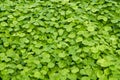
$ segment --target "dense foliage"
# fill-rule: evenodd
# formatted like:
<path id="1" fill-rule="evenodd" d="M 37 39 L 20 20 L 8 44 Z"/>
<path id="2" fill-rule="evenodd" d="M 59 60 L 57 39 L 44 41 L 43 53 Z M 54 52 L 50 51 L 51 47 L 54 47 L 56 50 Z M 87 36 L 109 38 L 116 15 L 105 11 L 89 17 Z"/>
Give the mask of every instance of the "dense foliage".
<path id="1" fill-rule="evenodd" d="M 0 0 L 0 76 L 2 80 L 120 80 L 120 2 L 116 0 Z"/>

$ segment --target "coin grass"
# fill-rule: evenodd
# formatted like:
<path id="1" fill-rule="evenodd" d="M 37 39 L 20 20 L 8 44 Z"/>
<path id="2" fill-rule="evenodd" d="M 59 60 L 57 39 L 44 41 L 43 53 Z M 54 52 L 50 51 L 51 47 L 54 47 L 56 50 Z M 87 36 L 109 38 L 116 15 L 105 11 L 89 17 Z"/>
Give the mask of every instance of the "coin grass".
<path id="1" fill-rule="evenodd" d="M 14 0 L 0 0 L 0 79 L 3 80 L 120 80 L 120 4 L 119 0 Z"/>

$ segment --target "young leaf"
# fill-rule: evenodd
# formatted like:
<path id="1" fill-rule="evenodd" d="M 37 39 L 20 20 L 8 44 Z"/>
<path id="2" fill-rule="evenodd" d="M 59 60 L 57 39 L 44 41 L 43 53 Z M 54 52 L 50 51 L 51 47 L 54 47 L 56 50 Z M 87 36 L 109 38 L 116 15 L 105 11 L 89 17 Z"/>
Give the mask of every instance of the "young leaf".
<path id="1" fill-rule="evenodd" d="M 75 73 L 79 72 L 79 68 L 75 66 L 71 68 L 71 72 L 74 73 Z"/>
<path id="2" fill-rule="evenodd" d="M 59 29 L 58 32 L 60 36 L 63 35 L 64 30 L 63 29 Z"/>
<path id="3" fill-rule="evenodd" d="M 67 36 L 70 38 L 75 38 L 76 34 L 75 33 L 71 33 Z"/>

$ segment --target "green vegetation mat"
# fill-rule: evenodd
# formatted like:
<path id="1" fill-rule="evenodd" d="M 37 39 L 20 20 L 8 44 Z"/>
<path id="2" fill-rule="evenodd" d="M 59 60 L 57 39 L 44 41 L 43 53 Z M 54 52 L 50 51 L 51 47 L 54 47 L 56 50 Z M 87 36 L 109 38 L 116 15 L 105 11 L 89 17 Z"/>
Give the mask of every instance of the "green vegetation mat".
<path id="1" fill-rule="evenodd" d="M 0 0 L 0 74 L 1 80 L 120 80 L 120 0 Z"/>

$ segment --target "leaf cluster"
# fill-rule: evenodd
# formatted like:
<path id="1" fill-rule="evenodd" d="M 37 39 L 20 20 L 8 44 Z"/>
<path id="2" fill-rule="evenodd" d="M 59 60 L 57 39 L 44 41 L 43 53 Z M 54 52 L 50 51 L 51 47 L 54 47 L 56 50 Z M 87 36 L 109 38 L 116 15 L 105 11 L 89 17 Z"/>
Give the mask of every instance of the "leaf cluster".
<path id="1" fill-rule="evenodd" d="M 113 0 L 0 0 L 0 79 L 5 80 L 120 80 L 120 23 L 120 5 L 119 1 Z"/>

